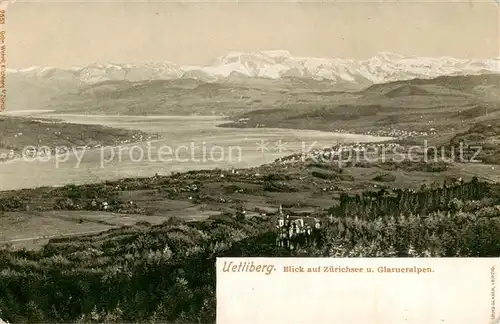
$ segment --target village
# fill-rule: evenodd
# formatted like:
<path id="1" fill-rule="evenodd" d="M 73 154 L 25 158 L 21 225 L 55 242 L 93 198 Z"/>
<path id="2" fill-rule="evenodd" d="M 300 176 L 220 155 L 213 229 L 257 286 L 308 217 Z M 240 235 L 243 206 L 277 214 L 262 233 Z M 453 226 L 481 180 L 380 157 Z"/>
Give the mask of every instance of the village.
<path id="1" fill-rule="evenodd" d="M 318 149 L 311 149 L 311 151 L 294 154 L 281 158 L 275 160 L 276 163 L 286 164 L 300 162 L 320 162 L 324 163 L 337 161 L 341 164 L 344 162 L 363 162 L 363 159 L 369 157 L 371 162 L 383 162 L 387 161 L 391 154 L 401 154 L 405 152 L 406 148 L 405 146 L 398 143 L 385 142 L 383 143 L 340 143 L 336 144 L 330 148 Z M 378 159 L 373 158 L 378 157 Z"/>
<path id="2" fill-rule="evenodd" d="M 438 134 L 438 131 L 433 127 L 429 127 L 427 131 L 406 130 L 402 129 L 397 129 L 389 127 L 382 127 L 371 130 L 364 131 L 359 133 L 363 135 L 378 136 L 384 136 L 393 137 L 399 139 L 405 139 L 415 137 L 421 137 L 434 136 Z M 345 129 L 334 129 L 333 132 L 344 133 L 349 133 L 352 131 Z"/>

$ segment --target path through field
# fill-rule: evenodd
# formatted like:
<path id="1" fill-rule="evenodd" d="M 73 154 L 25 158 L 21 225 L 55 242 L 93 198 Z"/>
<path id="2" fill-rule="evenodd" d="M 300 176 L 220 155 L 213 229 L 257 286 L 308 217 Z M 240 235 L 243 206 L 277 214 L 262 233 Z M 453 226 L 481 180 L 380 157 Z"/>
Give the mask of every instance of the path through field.
<path id="1" fill-rule="evenodd" d="M 48 211 L 35 215 L 30 213 L 18 212 L 5 213 L 2 217 L 3 221 L 0 225 L 0 245 L 11 244 L 17 248 L 37 248 L 46 243 L 49 239 L 54 238 L 93 234 L 109 230 L 110 229 L 133 225 L 139 222 L 147 222 L 153 225 L 161 224 L 172 217 L 177 217 L 189 222 L 205 219 L 209 217 L 221 213 L 216 211 L 201 211 L 190 208 L 171 212 L 168 216 L 162 215 L 149 216 L 145 215 L 125 214 L 90 211 Z"/>

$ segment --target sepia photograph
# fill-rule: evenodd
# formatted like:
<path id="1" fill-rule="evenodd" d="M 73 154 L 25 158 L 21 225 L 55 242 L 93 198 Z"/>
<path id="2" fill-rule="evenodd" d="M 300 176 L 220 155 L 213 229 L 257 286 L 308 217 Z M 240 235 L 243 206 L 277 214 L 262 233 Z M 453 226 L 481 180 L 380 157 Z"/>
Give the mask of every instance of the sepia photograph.
<path id="1" fill-rule="evenodd" d="M 476 323 L 478 308 L 489 320 L 500 320 L 495 304 L 495 265 L 474 265 L 476 259 L 492 260 L 500 257 L 500 8 L 498 0 L 302 1 L 73 1 L 4 0 L 0 5 L 0 323 L 236 323 L 359 323 Z M 378 297 L 379 304 L 392 306 L 395 313 L 380 308 L 381 315 L 357 307 L 374 303 L 370 294 L 351 283 L 355 275 L 365 286 L 375 285 L 393 297 Z M 430 310 L 446 298 L 421 297 L 440 287 L 455 299 L 441 309 L 452 317 L 441 318 Z M 390 290 L 403 284 L 392 277 L 434 278 L 412 282 L 401 292 Z M 399 311 L 396 295 L 418 306 Z M 303 272 L 311 272 L 309 281 L 294 280 Z M 337 288 L 338 294 L 328 304 L 325 295 Z"/>

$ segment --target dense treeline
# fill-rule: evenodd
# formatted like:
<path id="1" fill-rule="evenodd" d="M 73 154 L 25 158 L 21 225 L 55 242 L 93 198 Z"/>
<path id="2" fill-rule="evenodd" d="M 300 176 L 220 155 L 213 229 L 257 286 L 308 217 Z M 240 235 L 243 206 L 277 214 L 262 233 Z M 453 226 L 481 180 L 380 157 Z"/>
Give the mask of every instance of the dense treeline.
<path id="1" fill-rule="evenodd" d="M 475 179 L 471 182 L 425 188 L 417 191 L 386 189 L 353 197 L 343 196 L 339 205 L 332 207 L 319 241 L 294 251 L 275 246 L 276 234 L 272 217 L 259 217 L 251 218 L 223 215 L 201 222 L 186 223 L 173 219 L 161 225 L 155 226 L 145 223 L 88 236 L 54 239 L 39 251 L 0 251 L 0 318 L 14 322 L 79 322 L 213 323 L 215 319 L 215 262 L 217 256 L 256 256 L 395 257 L 409 256 L 416 257 L 500 257 L 500 185 L 483 183 Z"/>
<path id="2" fill-rule="evenodd" d="M 478 181 L 475 177 L 471 182 L 462 182 L 430 188 L 423 185 L 420 191 L 400 189 L 387 190 L 383 189 L 377 192 L 370 192 L 355 196 L 341 195 L 340 204 L 330 209 L 331 217 L 324 237 L 328 240 L 320 254 L 325 256 L 360 257 L 392 256 L 441 257 L 500 257 L 500 186 Z"/>
<path id="3" fill-rule="evenodd" d="M 366 219 L 375 219 L 379 217 L 415 214 L 422 216 L 435 211 L 450 211 L 455 207 L 452 203 L 454 199 L 469 200 L 479 200 L 488 196 L 489 185 L 475 178 L 471 181 L 466 183 L 462 182 L 450 185 L 445 184 L 441 187 L 435 188 L 427 188 L 424 184 L 419 192 L 409 189 L 393 189 L 390 191 L 383 189 L 377 192 L 365 192 L 360 195 L 350 196 L 344 193 L 340 197 L 340 204 L 331 208 L 330 212 L 337 216 L 341 216 L 352 217 L 357 216 Z"/>
<path id="4" fill-rule="evenodd" d="M 460 211 L 448 212 L 435 212 L 423 217 L 414 215 L 394 217 L 380 217 L 375 220 L 366 221 L 357 217 L 337 218 L 333 219 L 332 226 L 327 227 L 325 235 L 327 241 L 320 254 L 329 257 L 389 257 L 393 256 L 406 257 L 500 257 L 500 214 L 498 210 L 488 213 L 483 210 L 491 207 L 485 207 L 480 213 Z"/>

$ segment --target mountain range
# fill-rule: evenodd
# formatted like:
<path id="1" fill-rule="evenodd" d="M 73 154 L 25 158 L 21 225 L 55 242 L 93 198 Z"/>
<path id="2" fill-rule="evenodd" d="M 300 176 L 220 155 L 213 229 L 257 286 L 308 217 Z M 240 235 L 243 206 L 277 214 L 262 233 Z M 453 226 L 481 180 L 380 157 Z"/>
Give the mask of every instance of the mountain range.
<path id="1" fill-rule="evenodd" d="M 212 82 L 217 81 L 222 81 L 228 78 L 241 77 L 277 79 L 287 77 L 323 80 L 329 80 L 341 83 L 378 83 L 417 78 L 429 78 L 445 75 L 476 74 L 500 72 L 500 58 L 481 60 L 459 59 L 447 57 L 434 58 L 407 56 L 391 53 L 381 53 L 369 59 L 363 60 L 332 58 L 295 57 L 287 51 L 264 51 L 248 53 L 232 52 L 213 60 L 210 64 L 203 66 L 182 66 L 168 62 L 138 64 L 94 64 L 82 67 L 76 67 L 67 69 L 51 67 L 33 67 L 25 69 L 8 69 L 7 74 L 19 74 L 40 80 L 67 81 L 89 84 L 112 80 L 123 80 L 134 81 L 168 79 L 189 78 Z"/>

